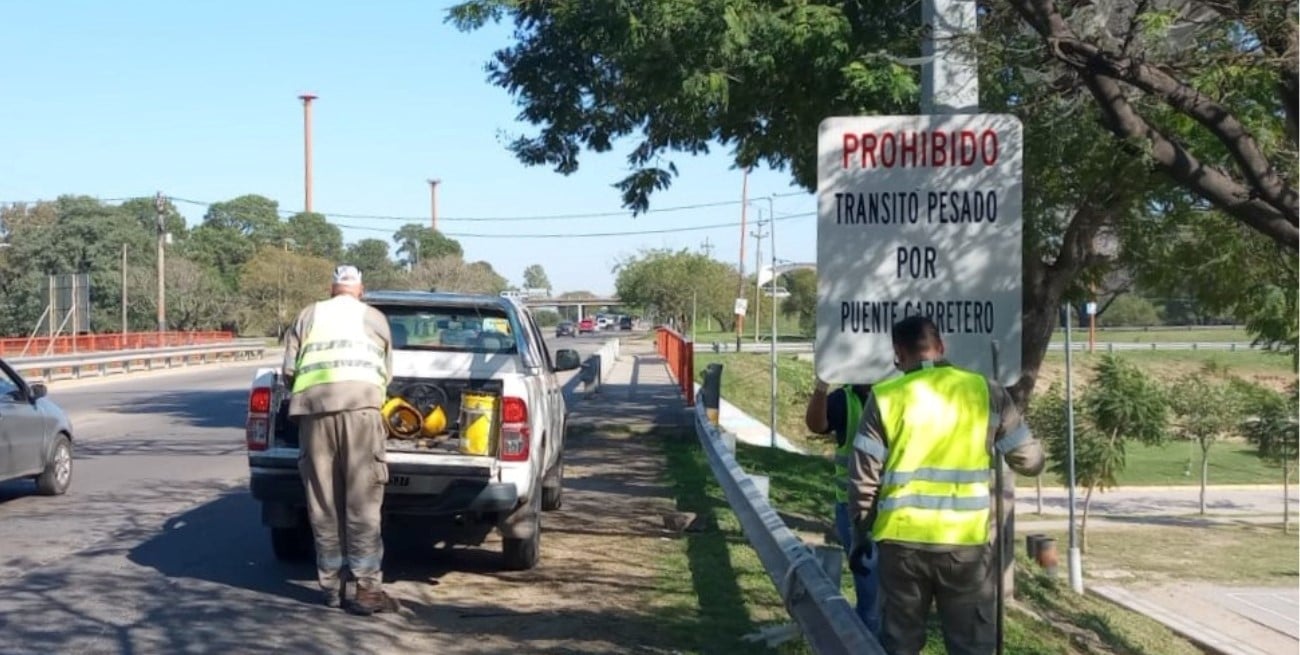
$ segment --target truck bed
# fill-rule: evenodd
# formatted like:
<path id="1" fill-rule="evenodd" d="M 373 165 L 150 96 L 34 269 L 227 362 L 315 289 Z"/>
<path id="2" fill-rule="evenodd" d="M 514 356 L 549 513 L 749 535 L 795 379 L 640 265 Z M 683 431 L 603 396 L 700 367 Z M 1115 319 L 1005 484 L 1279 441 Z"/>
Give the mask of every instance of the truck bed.
<path id="1" fill-rule="evenodd" d="M 435 403 L 442 407 L 448 422 L 446 436 L 441 438 L 388 439 L 386 443 L 388 452 L 436 452 L 459 453 L 459 419 L 461 396 L 466 391 L 488 392 L 500 395 L 502 391 L 502 382 L 497 379 L 431 379 L 406 377 L 393 379 L 388 390 L 390 396 L 401 396 L 417 408 L 424 416 Z M 274 426 L 274 442 L 276 446 L 286 448 L 299 448 L 299 427 L 296 422 L 289 420 L 288 412 L 289 402 L 287 393 L 280 403 Z M 500 419 L 498 406 L 497 424 Z"/>

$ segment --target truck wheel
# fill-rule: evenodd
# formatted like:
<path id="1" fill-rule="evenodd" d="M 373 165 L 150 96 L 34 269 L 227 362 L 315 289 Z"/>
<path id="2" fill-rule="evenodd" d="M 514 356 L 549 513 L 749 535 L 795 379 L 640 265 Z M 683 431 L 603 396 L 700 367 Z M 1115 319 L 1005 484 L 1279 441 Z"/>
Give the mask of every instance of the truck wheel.
<path id="1" fill-rule="evenodd" d="M 67 436 L 60 434 L 56 439 L 50 459 L 46 464 L 43 472 L 35 478 L 38 492 L 43 495 L 63 495 L 70 486 L 73 465 L 71 444 Z"/>
<path id="2" fill-rule="evenodd" d="M 555 511 L 562 508 L 563 494 L 563 472 L 564 468 L 563 455 L 561 454 L 552 470 L 546 477 L 542 489 L 541 510 L 546 511 Z"/>
<path id="3" fill-rule="evenodd" d="M 300 561 L 308 558 L 312 549 L 313 539 L 310 531 L 300 527 L 282 528 L 270 528 L 272 550 L 277 560 L 284 561 Z"/>
<path id="4" fill-rule="evenodd" d="M 533 499 L 529 504 L 517 511 L 531 513 L 531 536 L 522 539 L 508 538 L 503 538 L 503 562 L 506 569 L 515 571 L 530 570 L 536 566 L 540 557 L 541 518 L 540 514 L 541 494 L 534 493 Z"/>

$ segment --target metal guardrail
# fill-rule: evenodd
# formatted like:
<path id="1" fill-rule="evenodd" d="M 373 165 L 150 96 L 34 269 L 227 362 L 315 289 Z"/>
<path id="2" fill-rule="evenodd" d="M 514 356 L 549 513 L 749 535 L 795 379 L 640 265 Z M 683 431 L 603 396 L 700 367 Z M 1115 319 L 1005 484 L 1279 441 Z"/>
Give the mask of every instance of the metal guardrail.
<path id="1" fill-rule="evenodd" d="M 1095 352 L 1173 351 L 1227 351 L 1232 352 L 1257 351 L 1261 349 L 1246 342 L 1097 342 L 1093 348 Z M 694 352 L 736 352 L 734 342 L 694 343 Z M 810 342 L 800 342 L 786 343 L 778 342 L 776 351 L 791 353 L 814 353 L 814 344 Z M 741 344 L 741 352 L 769 353 L 770 343 L 750 343 Z M 1072 343 L 1072 352 L 1086 352 L 1089 346 L 1085 341 Z M 1065 352 L 1064 343 L 1049 343 L 1048 352 Z"/>
<path id="2" fill-rule="evenodd" d="M 590 393 L 596 390 L 607 377 L 619 356 L 621 342 L 617 337 L 606 341 L 598 351 L 587 358 L 583 364 L 579 374 L 575 379 L 582 382 L 585 393 Z"/>
<path id="3" fill-rule="evenodd" d="M 48 381 L 89 377 L 101 377 L 115 373 L 126 373 L 207 363 L 215 361 L 232 361 L 262 357 L 267 349 L 265 343 L 260 339 L 243 339 L 225 343 L 122 351 L 112 351 L 39 357 L 14 358 L 5 361 L 13 368 L 26 377 Z"/>
<path id="4" fill-rule="evenodd" d="M 840 548 L 828 549 L 834 551 L 834 577 L 828 574 L 818 553 L 795 536 L 772 507 L 755 478 L 745 473 L 734 457 L 735 437 L 708 421 L 705 403 L 696 403 L 694 410 L 697 435 L 707 456 L 709 464 L 742 528 L 743 532 L 778 591 L 790 615 L 815 653 L 819 655 L 885 655 L 885 650 L 859 619 L 839 587 Z"/>

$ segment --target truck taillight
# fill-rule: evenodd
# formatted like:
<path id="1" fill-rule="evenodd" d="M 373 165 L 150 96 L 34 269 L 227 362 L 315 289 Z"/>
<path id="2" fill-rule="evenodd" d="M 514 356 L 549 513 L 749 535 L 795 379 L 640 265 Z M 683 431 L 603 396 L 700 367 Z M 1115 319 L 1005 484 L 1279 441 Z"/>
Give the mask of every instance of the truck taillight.
<path id="1" fill-rule="evenodd" d="M 271 389 L 267 387 L 259 387 L 251 390 L 249 398 L 249 404 L 248 409 L 249 413 L 267 414 L 270 410 L 271 398 Z"/>
<path id="2" fill-rule="evenodd" d="M 269 442 L 269 416 L 272 399 L 272 391 L 268 386 L 251 389 L 248 405 L 248 415 L 246 425 L 246 446 L 249 451 L 262 451 L 267 449 Z"/>
<path id="3" fill-rule="evenodd" d="M 530 429 L 528 425 L 528 412 L 526 403 L 523 399 L 515 397 L 503 397 L 500 458 L 503 461 L 527 461 L 530 449 Z"/>

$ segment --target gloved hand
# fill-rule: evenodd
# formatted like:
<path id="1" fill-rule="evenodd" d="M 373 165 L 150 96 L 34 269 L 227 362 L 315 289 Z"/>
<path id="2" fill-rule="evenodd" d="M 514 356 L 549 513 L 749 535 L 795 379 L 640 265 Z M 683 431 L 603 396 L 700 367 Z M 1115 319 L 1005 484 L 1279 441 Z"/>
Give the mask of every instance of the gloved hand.
<path id="1" fill-rule="evenodd" d="M 849 566 L 852 572 L 860 576 L 866 576 L 871 573 L 875 559 L 875 548 L 873 540 L 868 536 L 865 538 L 855 539 L 855 543 L 849 554 L 848 559 Z"/>

